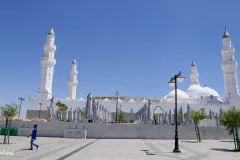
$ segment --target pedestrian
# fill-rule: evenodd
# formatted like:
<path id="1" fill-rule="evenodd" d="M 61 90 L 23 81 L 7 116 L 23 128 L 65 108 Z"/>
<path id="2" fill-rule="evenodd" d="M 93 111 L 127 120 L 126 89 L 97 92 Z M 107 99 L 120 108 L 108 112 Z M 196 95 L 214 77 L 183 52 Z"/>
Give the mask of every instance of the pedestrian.
<path id="1" fill-rule="evenodd" d="M 33 150 L 33 144 L 36 148 L 37 150 L 39 146 L 40 145 L 34 144 L 35 139 L 36 141 L 37 133 L 37 126 L 35 123 L 34 128 L 32 131 L 32 134 L 28 136 L 27 137 L 27 138 L 31 136 L 31 141 L 30 142 L 31 146 L 29 150 Z"/>

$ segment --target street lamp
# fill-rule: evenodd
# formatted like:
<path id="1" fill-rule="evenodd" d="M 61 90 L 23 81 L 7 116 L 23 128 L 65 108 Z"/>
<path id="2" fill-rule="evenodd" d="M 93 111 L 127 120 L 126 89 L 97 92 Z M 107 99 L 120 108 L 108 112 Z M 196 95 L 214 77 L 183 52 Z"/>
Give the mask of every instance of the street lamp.
<path id="1" fill-rule="evenodd" d="M 40 120 L 40 115 L 42 103 L 39 103 L 40 107 L 39 114 L 39 118 Z"/>
<path id="2" fill-rule="evenodd" d="M 185 77 L 182 75 L 181 70 L 177 75 L 173 75 L 175 76 L 170 78 L 172 79 L 168 82 L 169 86 L 174 87 L 175 87 L 175 147 L 173 151 L 175 153 L 181 153 L 181 152 L 179 148 L 179 142 L 178 144 L 179 139 L 178 134 L 178 126 L 177 121 L 178 123 L 177 112 L 177 81 L 181 82 L 183 81 Z"/>
<path id="3" fill-rule="evenodd" d="M 25 101 L 25 99 L 21 97 L 19 97 L 18 100 L 20 100 L 20 106 L 19 110 L 18 119 L 20 118 L 21 110 L 22 101 Z"/>
<path id="4" fill-rule="evenodd" d="M 116 124 L 118 119 L 118 117 L 117 119 L 118 109 L 118 104 L 119 94 L 117 90 L 116 95 L 116 100 L 117 98 L 116 103 Z"/>

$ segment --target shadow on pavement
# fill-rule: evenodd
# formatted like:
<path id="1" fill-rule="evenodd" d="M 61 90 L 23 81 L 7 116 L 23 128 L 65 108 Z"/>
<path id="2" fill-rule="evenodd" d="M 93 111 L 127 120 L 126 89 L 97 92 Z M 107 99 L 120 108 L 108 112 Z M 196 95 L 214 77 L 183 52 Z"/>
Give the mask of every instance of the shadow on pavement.
<path id="1" fill-rule="evenodd" d="M 235 142 L 230 140 L 226 141 L 222 141 L 224 140 L 220 141 L 221 142 L 226 142 L 233 143 Z"/>
<path id="2" fill-rule="evenodd" d="M 237 152 L 239 151 L 229 149 L 221 148 L 210 148 L 211 150 L 225 152 Z"/>
<path id="3" fill-rule="evenodd" d="M 180 142 L 193 143 L 197 143 L 199 142 L 193 141 L 180 141 Z"/>

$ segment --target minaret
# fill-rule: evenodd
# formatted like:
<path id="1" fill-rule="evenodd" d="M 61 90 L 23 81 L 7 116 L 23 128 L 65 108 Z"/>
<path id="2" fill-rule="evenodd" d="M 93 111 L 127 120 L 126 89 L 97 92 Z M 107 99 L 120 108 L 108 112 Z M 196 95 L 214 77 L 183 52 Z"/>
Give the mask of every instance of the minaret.
<path id="1" fill-rule="evenodd" d="M 44 45 L 43 50 L 44 48 L 44 54 L 41 59 L 41 68 L 40 83 L 40 87 L 38 91 L 38 98 L 41 99 L 51 99 L 52 97 L 52 87 L 53 77 L 54 67 L 56 64 L 56 60 L 54 57 L 56 49 L 56 47 L 54 43 L 55 41 L 55 36 L 53 28 L 51 28 L 47 36 L 47 41 Z"/>
<path id="2" fill-rule="evenodd" d="M 68 98 L 72 100 L 75 100 L 76 98 L 76 93 L 78 81 L 77 78 L 78 73 L 77 68 L 77 63 L 75 57 L 72 63 L 72 69 L 71 67 L 68 83 Z"/>
<path id="3" fill-rule="evenodd" d="M 229 98 L 232 97 L 236 98 L 239 97 L 238 84 L 237 69 L 238 65 L 236 59 L 235 61 L 234 53 L 235 55 L 235 50 L 231 43 L 231 39 L 230 36 L 225 27 L 225 31 L 222 38 L 223 46 L 222 51 L 221 49 L 222 58 L 222 62 L 221 67 L 223 71 L 224 79 L 224 86 L 225 96 L 224 94 L 225 99 L 225 103 L 230 103 Z"/>
<path id="4" fill-rule="evenodd" d="M 200 85 L 198 78 L 198 76 L 199 76 L 197 71 L 197 67 L 194 61 L 193 60 L 191 65 L 190 80 L 190 85 Z"/>

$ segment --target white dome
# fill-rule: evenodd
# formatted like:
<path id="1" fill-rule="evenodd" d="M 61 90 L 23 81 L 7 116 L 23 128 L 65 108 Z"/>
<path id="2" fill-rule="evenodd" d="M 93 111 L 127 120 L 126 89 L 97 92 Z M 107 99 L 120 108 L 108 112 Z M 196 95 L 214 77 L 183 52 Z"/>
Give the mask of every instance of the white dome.
<path id="1" fill-rule="evenodd" d="M 111 101 L 107 98 L 106 98 L 101 101 L 105 102 L 107 102 Z"/>
<path id="2" fill-rule="evenodd" d="M 131 99 L 127 101 L 130 103 L 135 103 L 135 100 Z"/>
<path id="3" fill-rule="evenodd" d="M 183 91 L 179 89 L 177 89 L 177 97 L 181 99 L 189 99 L 189 97 L 186 92 Z M 176 98 L 175 97 L 175 90 L 172 90 L 169 94 L 164 97 L 166 99 Z"/>
<path id="4" fill-rule="evenodd" d="M 220 97 L 218 93 L 213 89 L 208 87 L 204 87 L 203 90 L 204 96 L 208 96 L 212 95 L 213 96 Z"/>
<path id="5" fill-rule="evenodd" d="M 83 98 L 79 98 L 79 101 L 84 101 L 84 99 Z"/>
<path id="6" fill-rule="evenodd" d="M 119 103 L 123 103 L 123 102 L 119 97 L 118 101 Z"/>
<path id="7" fill-rule="evenodd" d="M 187 93 L 189 97 L 197 97 L 204 96 L 203 93 L 203 87 L 202 87 L 199 85 L 194 84 L 192 85 L 187 89 Z"/>
<path id="8" fill-rule="evenodd" d="M 145 99 L 141 100 L 142 103 L 146 103 L 149 102 Z"/>

